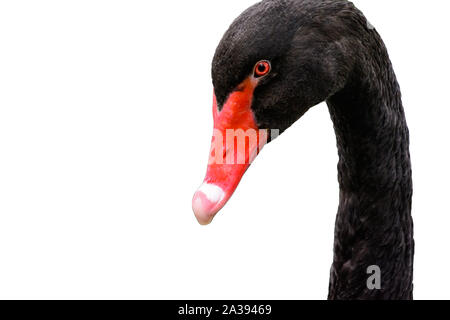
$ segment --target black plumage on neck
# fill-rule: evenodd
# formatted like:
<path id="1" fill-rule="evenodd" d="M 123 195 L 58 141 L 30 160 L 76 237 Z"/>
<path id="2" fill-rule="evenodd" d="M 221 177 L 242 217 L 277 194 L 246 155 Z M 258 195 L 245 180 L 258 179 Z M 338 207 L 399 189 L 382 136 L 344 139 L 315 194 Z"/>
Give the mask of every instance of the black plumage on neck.
<path id="1" fill-rule="evenodd" d="M 332 266 L 329 293 L 329 299 L 412 299 L 413 255 L 414 251 L 413 226 L 411 215 L 412 184 L 411 167 L 409 151 L 409 135 L 401 99 L 400 89 L 398 84 L 384 44 L 376 31 L 371 30 L 363 44 L 366 48 L 362 50 L 345 87 L 327 100 L 331 117 L 335 128 L 339 156 L 338 173 L 340 188 L 340 200 L 335 229 L 334 261 Z M 381 273 L 381 290 L 370 290 L 366 284 L 368 267 L 379 266 Z"/>

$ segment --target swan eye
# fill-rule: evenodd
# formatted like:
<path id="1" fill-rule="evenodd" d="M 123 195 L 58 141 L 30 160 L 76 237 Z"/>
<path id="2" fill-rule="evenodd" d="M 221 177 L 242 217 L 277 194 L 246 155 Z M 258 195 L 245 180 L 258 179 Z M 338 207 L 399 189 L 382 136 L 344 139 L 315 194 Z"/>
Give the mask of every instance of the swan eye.
<path id="1" fill-rule="evenodd" d="M 263 60 L 265 61 L 261 61 L 256 64 L 254 70 L 254 76 L 257 78 L 262 77 L 266 75 L 270 72 L 271 68 L 270 62 Z"/>

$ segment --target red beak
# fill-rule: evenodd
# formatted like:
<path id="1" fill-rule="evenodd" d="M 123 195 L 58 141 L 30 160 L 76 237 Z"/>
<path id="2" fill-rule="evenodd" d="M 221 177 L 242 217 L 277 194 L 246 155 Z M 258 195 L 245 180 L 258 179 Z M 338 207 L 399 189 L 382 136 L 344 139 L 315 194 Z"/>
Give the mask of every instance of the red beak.
<path id="1" fill-rule="evenodd" d="M 267 130 L 259 130 L 251 107 L 256 80 L 249 76 L 228 98 L 221 111 L 219 112 L 215 95 L 213 103 L 214 131 L 206 176 L 202 185 L 194 195 L 192 205 L 196 217 L 199 223 L 203 225 L 210 224 L 217 212 L 223 207 L 233 194 L 244 174 L 258 153 L 267 142 Z"/>

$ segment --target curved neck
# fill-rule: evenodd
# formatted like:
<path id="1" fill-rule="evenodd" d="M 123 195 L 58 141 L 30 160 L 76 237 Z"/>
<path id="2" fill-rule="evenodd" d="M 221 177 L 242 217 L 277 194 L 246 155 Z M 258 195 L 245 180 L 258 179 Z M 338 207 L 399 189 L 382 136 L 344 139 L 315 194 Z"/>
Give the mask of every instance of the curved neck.
<path id="1" fill-rule="evenodd" d="M 337 216 L 335 234 L 334 259 L 331 274 L 329 299 L 412 299 L 413 232 L 411 212 L 412 183 L 409 150 L 409 135 L 401 100 L 400 90 L 386 51 L 383 45 L 380 55 L 366 60 L 356 67 L 345 88 L 327 100 L 331 117 L 335 128 L 339 157 L 339 166 L 340 202 Z M 381 273 L 381 290 L 367 288 L 367 279 L 372 275 L 366 270 L 371 266 L 379 266 Z"/>

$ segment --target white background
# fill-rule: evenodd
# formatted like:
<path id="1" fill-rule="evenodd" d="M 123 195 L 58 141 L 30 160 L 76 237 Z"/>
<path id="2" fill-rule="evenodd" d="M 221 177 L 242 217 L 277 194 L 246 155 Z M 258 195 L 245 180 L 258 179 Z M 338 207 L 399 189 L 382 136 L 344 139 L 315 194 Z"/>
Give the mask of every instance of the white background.
<path id="1" fill-rule="evenodd" d="M 217 299 L 326 299 L 332 255 L 334 221 L 338 203 L 337 156 L 334 133 L 325 103 L 315 107 L 276 141 L 265 148 L 245 176 L 233 197 L 209 227 L 199 227 L 191 210 L 191 197 L 204 178 L 212 129 L 210 64 L 215 48 L 231 21 L 256 0 L 193 1 L 0 1 L 0 298 L 34 298 Z M 450 65 L 448 1 L 387 1 L 360 0 L 355 2 L 381 34 L 387 45 L 403 92 L 404 104 L 410 129 L 415 191 L 413 213 L 415 221 L 416 254 L 415 259 L 415 297 L 419 299 L 449 298 L 450 272 L 449 130 L 450 107 L 448 98 Z"/>

